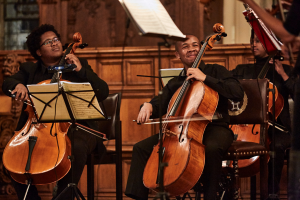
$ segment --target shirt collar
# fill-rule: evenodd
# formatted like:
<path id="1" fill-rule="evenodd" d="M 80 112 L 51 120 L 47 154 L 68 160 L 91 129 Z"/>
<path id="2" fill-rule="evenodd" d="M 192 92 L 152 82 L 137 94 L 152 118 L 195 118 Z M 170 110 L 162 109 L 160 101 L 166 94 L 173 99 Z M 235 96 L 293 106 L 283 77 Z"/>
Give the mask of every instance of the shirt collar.
<path id="1" fill-rule="evenodd" d="M 40 59 L 38 62 L 38 66 L 40 66 L 42 71 L 42 74 L 46 74 L 47 70 L 47 68 Z"/>

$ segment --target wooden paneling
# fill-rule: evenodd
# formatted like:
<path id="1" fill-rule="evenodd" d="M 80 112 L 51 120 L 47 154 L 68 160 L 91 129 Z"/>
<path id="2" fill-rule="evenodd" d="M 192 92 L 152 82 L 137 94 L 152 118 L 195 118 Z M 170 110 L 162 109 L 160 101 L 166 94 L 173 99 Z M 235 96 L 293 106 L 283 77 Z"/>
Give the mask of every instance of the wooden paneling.
<path id="1" fill-rule="evenodd" d="M 94 71 L 109 84 L 110 93 L 122 92 L 121 113 L 122 126 L 123 158 L 123 191 L 125 188 L 131 161 L 131 154 L 133 145 L 138 142 L 156 133 L 157 127 L 150 125 L 138 125 L 131 120 L 136 119 L 141 104 L 148 102 L 159 92 L 159 83 L 158 79 L 146 77 L 139 77 L 136 75 L 158 76 L 159 63 L 158 54 L 158 49 L 155 45 L 145 47 L 126 47 L 123 54 L 124 59 L 122 61 L 122 48 L 115 47 L 107 48 L 87 48 L 83 50 L 78 50 L 75 54 L 79 57 L 86 58 Z M 247 44 L 240 44 L 236 45 L 215 45 L 212 51 L 207 51 L 203 59 L 207 63 L 216 63 L 222 65 L 228 69 L 233 69 L 239 64 L 250 63 L 254 60 L 251 55 L 250 46 Z M 98 199 L 115 199 L 115 167 L 110 164 L 105 166 L 95 166 L 95 193 Z M 161 47 L 161 68 L 183 68 L 180 60 L 176 59 L 174 55 L 174 45 L 170 48 Z M 250 199 L 250 186 L 249 179 L 247 178 L 241 180 L 241 194 L 244 199 Z M 53 184 L 38 186 L 42 199 L 51 199 L 51 195 Z M 16 53 L 23 56 L 28 61 L 34 61 L 27 51 L 0 51 L 0 63 L 3 63 L 4 56 L 9 53 Z M 80 190 L 86 195 L 86 169 L 81 178 L 79 185 Z M 281 194 L 286 194 L 286 181 L 283 181 Z M 108 142 L 107 148 L 113 148 L 113 142 Z M 0 98 L 4 97 L 2 91 L 0 91 L 1 96 Z M 283 176 L 286 176 L 286 172 L 283 172 Z M 259 181 L 256 186 L 259 188 Z M 4 115 L 0 113 L 0 117 Z"/>
<path id="2" fill-rule="evenodd" d="M 153 85 L 154 83 L 154 78 L 146 77 L 140 77 L 136 75 L 141 75 L 154 76 L 154 67 L 153 60 L 149 59 L 139 59 L 137 60 L 127 60 L 126 63 L 126 71 L 125 75 L 126 79 L 126 85 L 130 86 L 134 86 Z"/>
<path id="3" fill-rule="evenodd" d="M 120 61 L 100 61 L 98 65 L 98 75 L 101 76 L 102 79 L 105 80 L 108 85 L 123 85 L 123 76 L 122 72 L 123 72 L 122 66 L 122 62 Z"/>

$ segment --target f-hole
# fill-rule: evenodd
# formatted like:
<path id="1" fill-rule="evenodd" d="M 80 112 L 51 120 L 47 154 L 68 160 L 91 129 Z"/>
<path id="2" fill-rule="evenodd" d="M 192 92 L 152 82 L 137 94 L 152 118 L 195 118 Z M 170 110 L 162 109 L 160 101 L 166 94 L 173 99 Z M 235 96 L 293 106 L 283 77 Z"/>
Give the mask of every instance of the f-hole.
<path id="1" fill-rule="evenodd" d="M 184 139 L 181 139 L 183 132 L 183 125 L 182 124 L 178 126 L 180 127 L 178 128 L 181 128 L 181 131 L 179 137 L 179 141 L 180 143 L 184 141 Z"/>

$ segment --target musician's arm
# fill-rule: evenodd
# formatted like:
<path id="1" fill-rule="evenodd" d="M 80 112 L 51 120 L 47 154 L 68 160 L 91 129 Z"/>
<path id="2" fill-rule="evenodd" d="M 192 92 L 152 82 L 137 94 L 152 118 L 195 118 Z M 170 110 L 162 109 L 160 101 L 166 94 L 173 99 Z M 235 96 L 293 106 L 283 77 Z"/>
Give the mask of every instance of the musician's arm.
<path id="1" fill-rule="evenodd" d="M 299 27 L 300 21 L 300 11 L 299 13 L 300 5 L 300 1 L 296 0 L 294 0 L 290 8 L 289 13 L 285 22 L 284 23 L 284 27 L 287 31 L 295 36 L 298 36 L 300 32 L 300 25 Z"/>
<path id="2" fill-rule="evenodd" d="M 288 77 L 285 81 L 284 79 L 284 86 L 288 91 L 288 92 L 292 99 L 294 99 L 294 93 L 295 89 L 296 77 L 293 76 L 292 73 L 293 68 L 291 66 L 287 65 L 283 65 L 283 68 Z"/>
<path id="3" fill-rule="evenodd" d="M 178 79 L 176 78 L 174 78 L 170 80 L 162 90 L 161 101 L 162 115 L 166 114 L 168 107 L 170 101 L 173 95 L 180 86 L 182 85 L 183 81 L 178 81 Z M 155 96 L 149 103 L 151 103 L 153 108 L 151 118 L 158 118 L 159 116 L 159 107 L 160 101 L 159 96 Z"/>
<path id="4" fill-rule="evenodd" d="M 204 83 L 216 91 L 221 95 L 229 99 L 238 101 L 242 100 L 244 95 L 244 91 L 238 80 L 232 77 L 231 73 L 222 66 L 218 65 L 213 65 L 214 69 L 215 76 L 214 77 L 210 76 L 207 75 L 205 80 Z"/>
<path id="5" fill-rule="evenodd" d="M 9 91 L 13 91 L 18 84 L 21 84 L 25 86 L 27 85 L 27 83 L 29 75 L 29 71 L 30 65 L 32 68 L 33 63 L 22 63 L 20 66 L 19 71 L 15 74 L 11 76 L 4 79 L 2 87 L 2 91 L 8 96 L 11 96 L 11 92 Z"/>
<path id="6" fill-rule="evenodd" d="M 285 43 L 287 43 L 292 42 L 295 38 L 296 36 L 288 31 L 283 24 L 284 23 L 280 20 L 274 17 L 268 13 L 262 8 L 258 5 L 252 0 L 240 0 L 242 1 L 250 6 L 258 16 L 266 25 L 269 28 Z M 291 10 L 293 6 L 294 5 L 292 5 Z M 296 22 L 295 25 L 296 26 L 297 26 Z M 294 0 L 293 4 L 295 2 Z"/>

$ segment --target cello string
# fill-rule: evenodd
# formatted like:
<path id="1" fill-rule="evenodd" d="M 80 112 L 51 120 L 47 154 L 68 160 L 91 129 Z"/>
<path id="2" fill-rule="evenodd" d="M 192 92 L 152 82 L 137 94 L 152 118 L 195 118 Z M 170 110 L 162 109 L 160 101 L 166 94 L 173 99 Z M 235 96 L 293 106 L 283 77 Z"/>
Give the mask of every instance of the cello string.
<path id="1" fill-rule="evenodd" d="M 182 99 L 183 96 L 186 90 L 190 84 L 190 81 L 186 80 L 185 80 L 177 97 L 174 102 L 174 103 L 171 108 L 169 113 L 167 113 L 167 116 L 165 122 L 163 124 L 163 129 L 162 127 L 163 133 L 167 126 L 168 120 L 166 120 L 170 117 L 170 113 L 174 114 L 176 113 L 174 113 Z M 207 40 L 208 40 L 211 38 L 209 37 L 202 46 L 192 66 L 192 68 L 195 68 L 199 65 L 197 65 L 201 59 L 204 51 L 205 51 L 206 48 L 208 43 Z"/>

